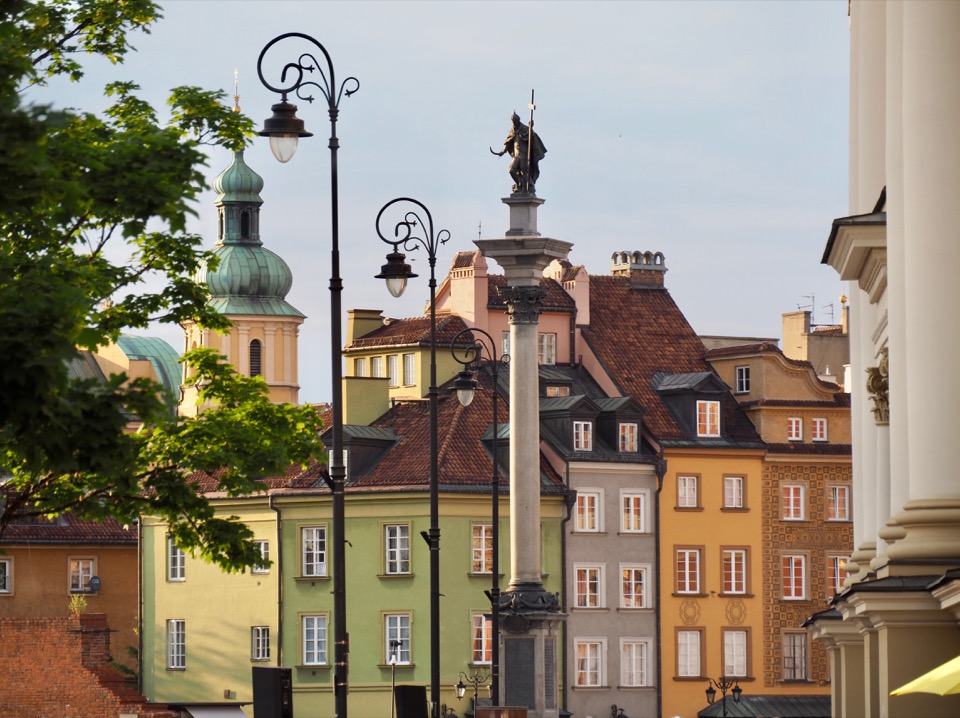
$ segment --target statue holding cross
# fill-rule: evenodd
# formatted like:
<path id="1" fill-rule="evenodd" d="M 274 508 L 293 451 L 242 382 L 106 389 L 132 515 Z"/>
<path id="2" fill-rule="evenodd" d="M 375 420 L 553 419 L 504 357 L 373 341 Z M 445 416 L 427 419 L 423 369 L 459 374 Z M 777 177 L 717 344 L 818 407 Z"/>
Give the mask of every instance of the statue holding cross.
<path id="1" fill-rule="evenodd" d="M 544 156 L 547 150 L 537 134 L 533 131 L 533 112 L 535 108 L 533 101 L 533 92 L 531 92 L 530 113 L 529 125 L 525 126 L 516 112 L 512 116 L 512 127 L 505 140 L 501 151 L 497 152 L 490 148 L 490 152 L 498 157 L 508 153 L 512 158 L 508 171 L 514 182 L 512 193 L 517 194 L 526 193 L 535 195 L 535 185 L 539 175 L 539 162 Z"/>

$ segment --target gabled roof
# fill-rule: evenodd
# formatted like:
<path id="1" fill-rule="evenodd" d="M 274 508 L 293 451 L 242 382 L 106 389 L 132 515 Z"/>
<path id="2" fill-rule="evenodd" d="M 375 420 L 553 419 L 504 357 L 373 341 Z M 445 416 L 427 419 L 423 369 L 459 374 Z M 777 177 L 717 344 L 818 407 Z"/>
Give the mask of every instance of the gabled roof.
<path id="1" fill-rule="evenodd" d="M 545 413 L 564 412 L 569 412 L 582 409 L 594 414 L 599 413 L 600 409 L 596 402 L 585 396 L 581 395 L 571 395 L 564 397 L 541 397 L 539 401 L 539 407 L 541 418 Z"/>
<path id="2" fill-rule="evenodd" d="M 676 374 L 669 374 L 657 372 L 653 380 L 656 390 L 660 393 L 696 392 L 701 393 L 721 393 L 725 390 L 712 372 L 699 372 Z"/>
<path id="3" fill-rule="evenodd" d="M 417 346 L 430 346 L 430 317 L 421 317 L 387 320 L 383 326 L 355 340 L 345 348 L 345 352 L 376 347 Z M 468 327 L 458 315 L 437 315 L 436 337 L 438 346 L 448 347 L 456 335 Z M 470 334 L 463 337 L 465 346 L 470 343 Z"/>

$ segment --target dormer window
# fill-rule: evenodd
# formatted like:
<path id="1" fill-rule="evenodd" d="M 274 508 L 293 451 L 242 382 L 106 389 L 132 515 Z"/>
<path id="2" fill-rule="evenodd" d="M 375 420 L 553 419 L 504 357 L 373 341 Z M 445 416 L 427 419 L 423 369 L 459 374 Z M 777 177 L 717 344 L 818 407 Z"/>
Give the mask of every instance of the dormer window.
<path id="1" fill-rule="evenodd" d="M 573 421 L 574 443 L 574 451 L 592 451 L 592 439 L 593 423 L 590 421 Z"/>
<path id="2" fill-rule="evenodd" d="M 547 385 L 545 391 L 546 397 L 566 397 L 570 396 L 570 386 L 561 386 Z"/>
<path id="3" fill-rule="evenodd" d="M 720 409 L 720 405 L 719 401 L 705 401 L 701 400 L 697 402 L 697 432 L 699 437 L 720 437 L 720 422 L 719 417 Z"/>
<path id="4" fill-rule="evenodd" d="M 736 376 L 736 386 L 735 390 L 738 394 L 750 392 L 750 366 L 738 366 L 735 368 Z"/>
<path id="5" fill-rule="evenodd" d="M 638 449 L 638 423 L 619 423 L 619 450 L 622 452 L 636 452 Z"/>

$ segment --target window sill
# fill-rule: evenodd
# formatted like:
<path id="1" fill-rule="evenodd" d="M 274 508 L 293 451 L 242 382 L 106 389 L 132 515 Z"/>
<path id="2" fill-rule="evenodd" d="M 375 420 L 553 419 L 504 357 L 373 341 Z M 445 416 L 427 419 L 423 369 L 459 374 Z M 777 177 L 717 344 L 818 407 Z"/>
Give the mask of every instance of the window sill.
<path id="1" fill-rule="evenodd" d="M 412 578 L 416 575 L 410 571 L 406 573 L 385 573 L 377 574 L 377 578 L 385 580 L 404 579 L 408 579 Z"/>
<path id="2" fill-rule="evenodd" d="M 704 598 L 708 597 L 708 594 L 701 592 L 673 592 L 671 595 L 676 598 Z"/>
<path id="3" fill-rule="evenodd" d="M 170 666 L 166 667 L 166 672 L 185 672 L 187 668 L 183 667 L 169 667 Z"/>
<path id="4" fill-rule="evenodd" d="M 619 531 L 617 535 L 620 536 L 651 536 L 653 532 L 645 530 L 632 530 L 630 531 Z"/>
<path id="5" fill-rule="evenodd" d="M 619 685 L 615 687 L 619 690 L 633 691 L 637 691 L 648 690 L 656 687 L 652 685 Z"/>
<path id="6" fill-rule="evenodd" d="M 756 596 L 752 593 L 748 592 L 719 592 L 716 596 L 723 598 L 753 598 Z"/>
<path id="7" fill-rule="evenodd" d="M 675 506 L 675 511 L 684 512 L 703 512 L 705 507 L 699 506 L 691 507 L 687 507 Z"/>
<path id="8" fill-rule="evenodd" d="M 293 667 L 299 670 L 321 670 L 328 669 L 332 668 L 331 664 L 327 663 L 322 664 L 298 664 Z"/>
<path id="9" fill-rule="evenodd" d="M 641 607 L 618 607 L 616 612 L 631 613 L 653 612 L 653 607 L 647 606 Z"/>
<path id="10" fill-rule="evenodd" d="M 710 679 L 705 676 L 674 676 L 672 680 L 679 682 L 700 682 L 705 681 Z"/>
<path id="11" fill-rule="evenodd" d="M 587 536 L 591 535 L 600 536 L 604 536 L 608 535 L 607 532 L 599 530 L 578 530 L 574 529 L 573 533 L 579 536 Z"/>
<path id="12" fill-rule="evenodd" d="M 574 691 L 594 691 L 609 690 L 612 688 L 608 685 L 588 686 L 574 685 L 573 688 Z"/>
<path id="13" fill-rule="evenodd" d="M 721 507 L 721 511 L 725 513 L 746 513 L 750 511 L 749 507 Z"/>
<path id="14" fill-rule="evenodd" d="M 331 576 L 327 575 L 321 576 L 295 576 L 294 579 L 295 582 L 327 582 L 331 580 Z"/>
<path id="15" fill-rule="evenodd" d="M 398 663 L 394 664 L 384 663 L 379 663 L 377 667 L 380 669 L 411 669 L 415 668 L 415 663 Z"/>
<path id="16" fill-rule="evenodd" d="M 574 606 L 569 609 L 573 612 L 582 612 L 586 613 L 599 612 L 607 612 L 610 610 L 606 607 L 601 606 L 593 607 L 588 607 Z"/>

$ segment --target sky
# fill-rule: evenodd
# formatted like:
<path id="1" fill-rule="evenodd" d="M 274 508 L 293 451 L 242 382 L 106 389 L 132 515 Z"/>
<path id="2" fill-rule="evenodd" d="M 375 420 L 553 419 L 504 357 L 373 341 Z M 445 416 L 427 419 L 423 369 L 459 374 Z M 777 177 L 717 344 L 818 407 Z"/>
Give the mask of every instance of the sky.
<path id="1" fill-rule="evenodd" d="M 388 317 L 419 316 L 428 302 L 427 267 L 423 251 L 411 255 L 416 273 L 402 299 L 394 299 L 376 278 L 388 248 L 375 234 L 378 209 L 397 196 L 415 197 L 430 209 L 437 229 L 448 228 L 452 239 L 438 251 L 437 279 L 444 277 L 456 252 L 474 250 L 474 239 L 502 236 L 508 228 L 509 158 L 489 154 L 502 146 L 514 110 L 526 120 L 531 90 L 536 90 L 535 126 L 547 149 L 537 187 L 541 235 L 574 243 L 569 259 L 594 274 L 609 273 L 613 251 L 661 251 L 666 258 L 666 287 L 699 334 L 780 337 L 781 313 L 812 308 L 815 324 L 839 322 L 843 282 L 820 261 L 833 219 L 847 214 L 849 32 L 846 0 L 661 0 L 606 2 L 406 1 L 162 0 L 164 20 L 130 39 L 137 50 L 121 67 L 91 61 L 80 84 L 54 83 L 47 100 L 93 112 L 103 108 L 102 85 L 111 80 L 134 80 L 154 107 L 163 107 L 170 88 L 190 84 L 234 94 L 234 70 L 238 72 L 240 107 L 260 124 L 278 98 L 259 82 L 256 60 L 267 42 L 292 30 L 316 37 L 332 57 L 338 83 L 354 75 L 360 91 L 341 100 L 337 129 L 343 308 L 382 309 Z M 264 178 L 261 237 L 295 272 L 288 301 L 308 316 L 299 333 L 301 402 L 329 401 L 330 154 L 327 145 L 329 121 L 324 103 L 297 101 L 299 116 L 316 136 L 303 141 L 288 165 L 274 160 L 263 137 L 245 152 L 246 162 Z M 216 241 L 215 192 L 202 196 L 189 230 Z M 283 62 L 295 60 L 308 46 L 286 39 L 270 50 Z M 227 150 L 211 149 L 209 182 L 232 161 Z M 182 350 L 182 331 L 159 327 L 150 332 Z"/>

